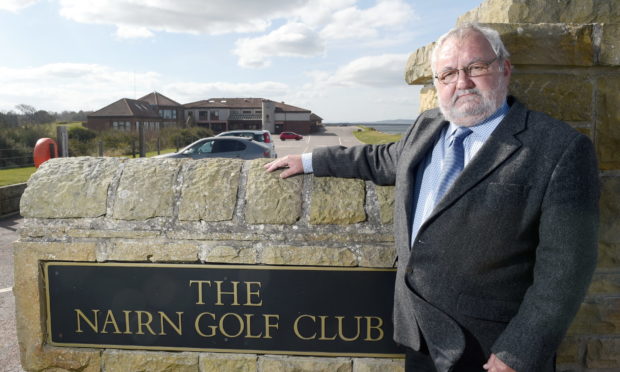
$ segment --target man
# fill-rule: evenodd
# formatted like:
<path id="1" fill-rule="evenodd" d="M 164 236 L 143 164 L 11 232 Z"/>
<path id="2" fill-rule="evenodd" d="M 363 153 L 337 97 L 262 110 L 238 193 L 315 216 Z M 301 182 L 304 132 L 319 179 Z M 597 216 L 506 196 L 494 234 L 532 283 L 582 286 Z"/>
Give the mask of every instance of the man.
<path id="1" fill-rule="evenodd" d="M 395 239 L 398 258 L 394 310 L 395 341 L 407 347 L 406 371 L 553 371 L 555 353 L 584 296 L 596 263 L 599 189 L 596 157 L 590 140 L 567 125 L 541 113 L 530 111 L 507 93 L 512 68 L 498 32 L 475 25 L 467 25 L 450 31 L 438 40 L 431 62 L 440 108 L 423 112 L 400 141 L 387 145 L 321 148 L 302 156 L 316 176 L 360 177 L 384 185 L 395 185 Z M 301 156 L 289 156 L 265 165 L 268 171 L 287 166 L 280 176 L 286 177 L 305 171 Z"/>

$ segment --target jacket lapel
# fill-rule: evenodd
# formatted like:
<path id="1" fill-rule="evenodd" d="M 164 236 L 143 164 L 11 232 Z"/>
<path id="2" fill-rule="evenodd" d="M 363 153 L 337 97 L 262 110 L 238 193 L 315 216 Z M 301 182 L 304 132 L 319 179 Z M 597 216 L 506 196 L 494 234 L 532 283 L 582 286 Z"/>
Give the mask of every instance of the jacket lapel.
<path id="1" fill-rule="evenodd" d="M 499 166 L 518 149 L 521 147 L 522 143 L 516 138 L 516 134 L 525 129 L 526 115 L 526 110 L 523 105 L 517 102 L 513 102 L 511 109 L 493 133 L 471 161 L 466 167 L 436 207 L 427 220 L 424 225 L 432 220 L 444 210 L 449 207 L 464 194 L 480 182 Z"/>

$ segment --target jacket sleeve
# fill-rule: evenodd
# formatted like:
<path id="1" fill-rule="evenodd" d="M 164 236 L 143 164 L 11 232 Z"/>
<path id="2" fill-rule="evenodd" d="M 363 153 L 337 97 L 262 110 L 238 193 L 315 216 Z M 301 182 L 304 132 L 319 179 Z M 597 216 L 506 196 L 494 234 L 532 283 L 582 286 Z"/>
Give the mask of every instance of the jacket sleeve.
<path id="1" fill-rule="evenodd" d="M 557 349 L 583 300 L 596 265 L 597 253 L 599 182 L 595 151 L 590 140 L 582 135 L 576 135 L 555 166 L 542 201 L 539 228 L 539 242 L 537 246 L 532 285 L 527 290 L 518 312 L 494 344 L 491 351 L 501 360 L 519 372 L 538 371 L 547 363 Z"/>
<path id="2" fill-rule="evenodd" d="M 407 144 L 411 142 L 412 133 L 425 115 L 421 115 L 407 131 L 399 141 L 393 143 L 378 145 L 359 145 L 348 148 L 341 146 L 324 147 L 313 150 L 312 157 L 313 174 L 318 177 L 327 176 L 347 178 L 359 178 L 372 181 L 379 185 L 394 185 L 396 177 L 396 171 L 400 155 Z"/>

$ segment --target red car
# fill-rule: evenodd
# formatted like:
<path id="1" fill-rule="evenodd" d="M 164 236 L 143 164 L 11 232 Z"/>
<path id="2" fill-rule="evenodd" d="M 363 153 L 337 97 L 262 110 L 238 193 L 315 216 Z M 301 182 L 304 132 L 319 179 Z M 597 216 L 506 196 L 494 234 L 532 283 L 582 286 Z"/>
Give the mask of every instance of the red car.
<path id="1" fill-rule="evenodd" d="M 290 139 L 299 140 L 303 139 L 303 136 L 293 132 L 282 132 L 280 135 L 280 139 L 283 141 L 287 139 Z"/>

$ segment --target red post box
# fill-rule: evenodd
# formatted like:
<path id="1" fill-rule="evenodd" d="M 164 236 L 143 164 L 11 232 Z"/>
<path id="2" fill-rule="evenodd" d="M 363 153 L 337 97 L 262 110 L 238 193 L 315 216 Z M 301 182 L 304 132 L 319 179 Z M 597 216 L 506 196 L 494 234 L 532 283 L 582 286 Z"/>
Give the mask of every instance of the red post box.
<path id="1" fill-rule="evenodd" d="M 35 168 L 37 168 L 43 163 L 51 158 L 55 158 L 58 157 L 58 147 L 56 141 L 50 138 L 41 138 L 36 142 L 33 155 Z"/>

